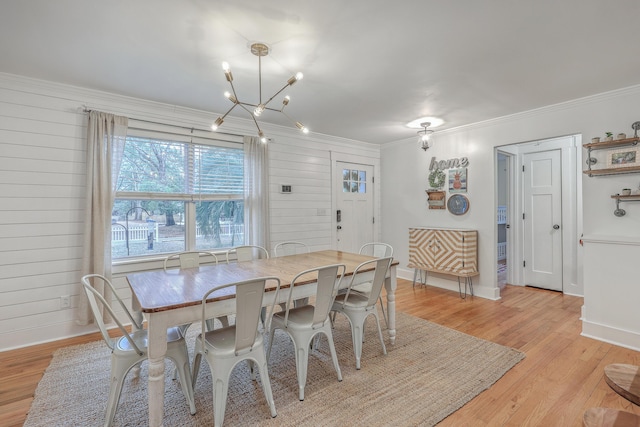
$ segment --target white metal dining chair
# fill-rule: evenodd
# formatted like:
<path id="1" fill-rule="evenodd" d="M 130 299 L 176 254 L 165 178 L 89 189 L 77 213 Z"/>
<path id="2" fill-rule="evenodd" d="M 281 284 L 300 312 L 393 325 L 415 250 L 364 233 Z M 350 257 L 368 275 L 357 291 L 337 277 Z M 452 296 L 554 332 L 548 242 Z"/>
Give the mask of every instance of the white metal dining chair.
<path id="1" fill-rule="evenodd" d="M 276 257 L 294 255 L 308 253 L 310 252 L 309 247 L 305 244 L 300 242 L 292 241 L 286 241 L 278 243 L 274 247 L 274 253 Z M 302 298 L 293 302 L 295 306 L 307 304 L 308 302 L 308 298 Z M 283 310 L 286 308 L 284 303 L 280 305 Z"/>
<path id="2" fill-rule="evenodd" d="M 256 245 L 243 245 L 227 250 L 226 255 L 226 262 L 229 263 L 232 261 L 232 254 L 235 254 L 236 258 L 236 262 L 244 262 L 251 261 L 255 259 L 269 259 L 269 253 L 264 247 Z M 261 320 L 263 325 L 266 317 L 266 309 L 263 307 L 261 315 Z"/>
<path id="3" fill-rule="evenodd" d="M 227 250 L 226 255 L 226 260 L 229 264 L 232 260 L 232 254 L 235 254 L 237 262 L 241 262 L 250 261 L 256 259 L 269 259 L 269 253 L 264 247 L 256 245 L 243 245 Z"/>
<path id="4" fill-rule="evenodd" d="M 169 270 L 171 266 L 175 265 L 177 260 L 177 265 L 180 269 L 193 268 L 197 268 L 202 264 L 209 264 L 218 265 L 218 258 L 213 252 L 207 251 L 184 251 L 168 255 L 164 260 L 163 265 L 164 272 L 165 271 Z M 188 329 L 191 325 L 191 323 L 179 325 L 179 327 L 183 336 L 185 336 Z M 227 316 L 222 316 L 218 318 L 223 326 L 228 326 L 229 321 Z M 214 319 L 207 319 L 207 328 L 211 330 L 214 329 Z M 177 369 L 174 373 L 173 379 L 176 379 L 177 375 Z"/>
<path id="5" fill-rule="evenodd" d="M 138 324 L 131 313 L 117 293 L 113 285 L 106 277 L 96 274 L 82 276 L 81 280 L 97 325 L 107 346 L 111 349 L 111 374 L 109 395 L 106 409 L 104 426 L 108 427 L 112 424 L 117 408 L 126 375 L 135 366 L 147 359 L 147 331 L 142 329 L 142 325 Z M 179 374 L 179 381 L 192 415 L 196 413 L 196 409 L 194 401 L 188 352 L 185 340 L 179 328 L 173 327 L 167 330 L 167 348 L 166 357 L 173 361 Z M 94 284 L 103 287 L 109 287 L 115 299 L 119 305 L 119 309 L 117 313 L 109 302 L 94 288 Z M 109 334 L 103 316 L 103 312 L 109 315 L 122 333 L 121 337 L 112 338 Z M 123 323 L 130 322 L 135 330 L 130 334 L 125 328 Z M 118 313 L 122 311 L 126 316 L 126 322 L 123 322 Z"/>
<path id="6" fill-rule="evenodd" d="M 386 275 L 393 258 L 387 257 L 368 261 L 362 263 L 355 269 L 345 293 L 337 295 L 331 309 L 334 312 L 344 314 L 348 319 L 351 326 L 353 344 L 356 361 L 356 369 L 360 369 L 361 364 L 362 344 L 364 337 L 363 331 L 365 322 L 368 316 L 373 315 L 376 321 L 380 341 L 383 349 L 383 353 L 387 354 L 376 307 L 377 302 L 384 283 Z M 367 294 L 362 294 L 358 292 L 352 292 L 354 282 L 362 271 L 370 269 L 375 266 L 374 276 L 371 282 L 371 291 Z"/>
<path id="7" fill-rule="evenodd" d="M 304 400 L 304 390 L 306 382 L 310 346 L 315 336 L 323 333 L 327 338 L 334 367 L 337 373 L 338 380 L 342 382 L 342 377 L 333 340 L 332 327 L 329 318 L 329 312 L 347 267 L 342 264 L 334 264 L 303 271 L 295 276 L 290 285 L 285 311 L 272 313 L 270 325 L 270 339 L 266 357 L 269 359 L 276 329 L 280 329 L 286 332 L 291 339 L 295 348 L 295 354 L 299 392 L 299 400 Z M 308 304 L 301 306 L 293 307 L 293 300 L 294 284 L 303 281 L 316 281 L 317 288 L 314 305 Z"/>
<path id="8" fill-rule="evenodd" d="M 274 255 L 277 257 L 308 253 L 310 252 L 309 247 L 305 244 L 300 242 L 292 241 L 287 241 L 278 243 L 274 247 Z"/>
<path id="9" fill-rule="evenodd" d="M 358 253 L 365 255 L 372 256 L 377 258 L 392 257 L 393 255 L 393 247 L 387 243 L 377 242 L 365 243 L 360 249 Z M 371 292 L 372 285 L 370 281 L 356 285 L 354 285 L 352 290 L 366 295 Z M 378 299 L 379 301 L 385 323 L 388 328 L 388 322 L 381 294 Z"/>
<path id="10" fill-rule="evenodd" d="M 201 334 L 196 338 L 192 381 L 194 388 L 203 354 L 211 370 L 212 378 L 214 413 L 214 426 L 222 426 L 225 412 L 230 376 L 235 366 L 243 360 L 249 360 L 252 372 L 252 376 L 254 380 L 254 365 L 258 367 L 263 391 L 273 417 L 277 416 L 271 388 L 262 334 L 257 330 L 266 286 L 275 287 L 275 298 L 277 298 L 280 286 L 280 280 L 275 277 L 263 277 L 230 284 L 210 289 L 204 296 L 202 300 L 202 320 L 215 316 L 215 312 L 208 308 L 206 303 L 212 293 L 223 291 L 231 286 L 235 287 L 236 321 L 234 325 L 206 332 L 203 324 Z"/>
<path id="11" fill-rule="evenodd" d="M 218 264 L 218 258 L 213 252 L 207 251 L 185 251 L 168 255 L 163 262 L 163 268 L 166 272 L 177 260 L 177 266 L 182 269 L 187 268 L 196 268 L 203 264 Z"/>

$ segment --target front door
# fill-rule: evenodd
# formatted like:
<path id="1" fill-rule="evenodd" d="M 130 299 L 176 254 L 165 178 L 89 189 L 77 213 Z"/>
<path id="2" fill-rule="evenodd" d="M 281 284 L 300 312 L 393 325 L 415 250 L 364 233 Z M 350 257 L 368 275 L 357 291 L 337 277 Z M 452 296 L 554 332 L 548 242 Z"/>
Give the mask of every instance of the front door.
<path id="1" fill-rule="evenodd" d="M 563 257 L 562 248 L 561 175 L 561 150 L 550 150 L 523 155 L 524 181 L 524 284 L 552 290 L 563 291 L 562 273 Z"/>
<path id="2" fill-rule="evenodd" d="M 337 250 L 357 253 L 363 244 L 373 241 L 374 231 L 373 202 L 373 166 L 341 162 L 337 162 L 336 173 L 336 208 L 335 217 L 337 229 Z"/>

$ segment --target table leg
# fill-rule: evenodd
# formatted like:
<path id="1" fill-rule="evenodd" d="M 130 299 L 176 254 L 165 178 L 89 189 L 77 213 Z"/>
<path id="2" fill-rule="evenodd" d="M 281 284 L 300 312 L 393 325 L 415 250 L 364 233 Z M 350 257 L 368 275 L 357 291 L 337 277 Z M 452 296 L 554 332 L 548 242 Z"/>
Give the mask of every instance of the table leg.
<path id="1" fill-rule="evenodd" d="M 139 325 L 143 325 L 144 318 L 141 309 L 139 302 L 136 295 L 132 291 L 132 315 L 135 321 Z M 141 363 L 139 363 L 133 367 L 131 371 L 134 378 L 139 378 L 141 367 Z M 132 332 L 138 329 L 135 325 L 132 325 Z"/>
<path id="2" fill-rule="evenodd" d="M 388 330 L 391 344 L 395 344 L 396 336 L 396 319 L 395 296 L 395 291 L 397 288 L 396 271 L 396 267 L 392 266 L 390 269 L 390 275 L 385 279 L 385 283 L 387 302 Z"/>
<path id="3" fill-rule="evenodd" d="M 149 426 L 154 427 L 158 427 L 163 425 L 164 409 L 165 362 L 165 358 L 167 347 L 167 327 L 159 322 L 154 322 L 153 314 L 149 316 L 148 323 L 148 389 L 149 411 Z"/>

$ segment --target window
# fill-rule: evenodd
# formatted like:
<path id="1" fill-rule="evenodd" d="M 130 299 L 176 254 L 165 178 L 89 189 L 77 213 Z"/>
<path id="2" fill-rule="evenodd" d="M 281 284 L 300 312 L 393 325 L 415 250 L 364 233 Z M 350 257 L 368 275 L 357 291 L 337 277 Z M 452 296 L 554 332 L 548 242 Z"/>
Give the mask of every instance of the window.
<path id="1" fill-rule="evenodd" d="M 241 145 L 225 141 L 209 141 L 197 144 L 179 134 L 170 138 L 150 132 L 128 135 L 121 167 L 117 178 L 116 197 L 112 212 L 112 260 L 122 259 L 189 250 L 211 250 L 244 244 L 243 168 L 243 150 Z"/>
<path id="2" fill-rule="evenodd" d="M 362 170 L 362 171 L 354 169 L 343 169 L 342 175 L 343 177 L 343 192 L 366 193 L 366 171 Z"/>

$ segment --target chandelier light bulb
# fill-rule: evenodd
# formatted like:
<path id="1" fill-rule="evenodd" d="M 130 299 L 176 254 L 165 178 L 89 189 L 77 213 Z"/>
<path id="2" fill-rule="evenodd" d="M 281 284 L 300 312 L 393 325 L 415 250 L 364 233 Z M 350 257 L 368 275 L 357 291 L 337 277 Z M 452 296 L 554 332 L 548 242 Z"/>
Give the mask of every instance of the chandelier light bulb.
<path id="1" fill-rule="evenodd" d="M 233 77 L 230 70 L 229 65 L 227 62 L 223 62 L 222 65 L 224 72 L 226 78 L 228 82 L 232 82 L 233 81 Z"/>
<path id="2" fill-rule="evenodd" d="M 284 106 L 288 105 L 289 101 L 290 101 L 290 97 L 288 96 L 289 95 L 285 96 L 282 102 Z"/>
<path id="3" fill-rule="evenodd" d="M 288 79 L 287 83 L 291 86 L 292 85 L 298 81 L 303 79 L 303 73 L 299 72 L 295 74 L 295 75 Z"/>
<path id="4" fill-rule="evenodd" d="M 261 116 L 261 115 L 265 108 L 265 105 L 263 104 L 259 104 L 254 111 L 254 115 L 257 117 Z"/>
<path id="5" fill-rule="evenodd" d="M 264 134 L 261 130 L 259 130 L 258 135 L 262 143 L 266 143 L 267 141 L 267 139 Z"/>
<path id="6" fill-rule="evenodd" d="M 304 134 L 308 134 L 309 132 L 308 128 L 305 127 L 302 123 L 298 122 L 296 122 L 296 127 L 301 130 Z"/>
<path id="7" fill-rule="evenodd" d="M 238 102 L 235 96 L 233 96 L 230 92 L 226 91 L 224 94 L 225 97 L 235 104 L 238 103 Z"/>
<path id="8" fill-rule="evenodd" d="M 212 130 L 216 131 L 219 127 L 224 121 L 222 118 L 223 117 L 218 117 L 214 123 L 211 127 Z"/>

